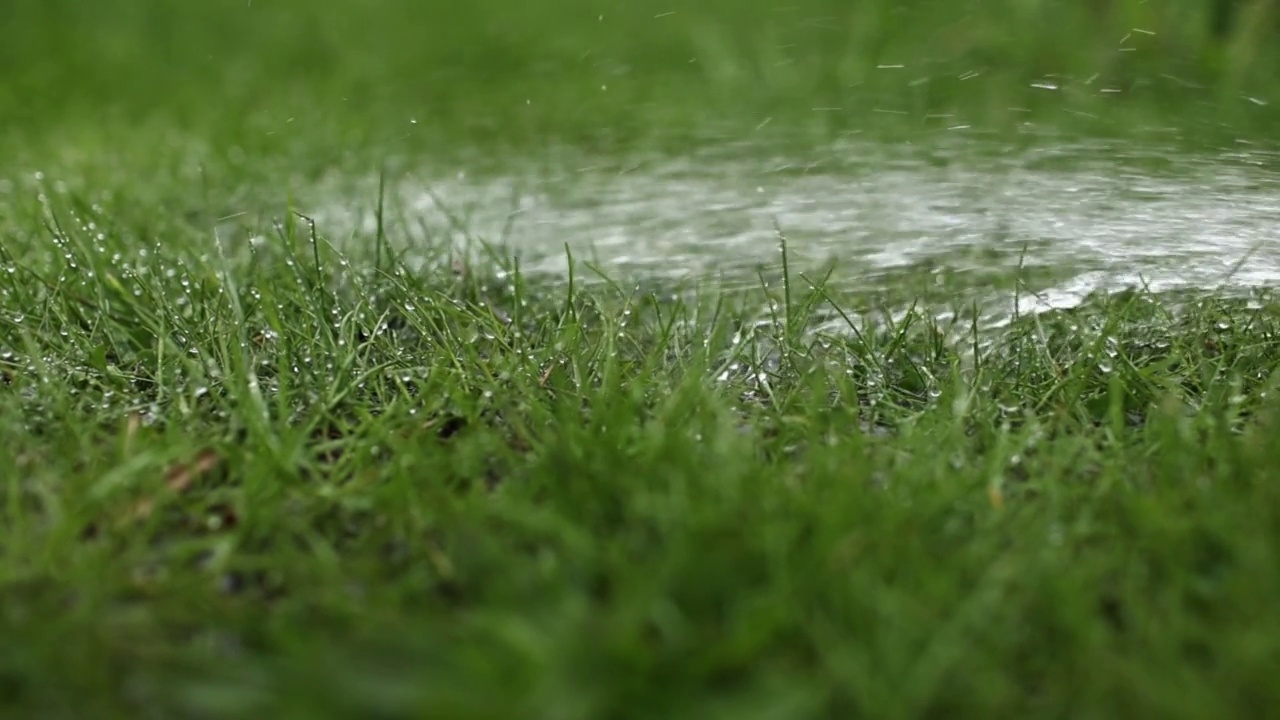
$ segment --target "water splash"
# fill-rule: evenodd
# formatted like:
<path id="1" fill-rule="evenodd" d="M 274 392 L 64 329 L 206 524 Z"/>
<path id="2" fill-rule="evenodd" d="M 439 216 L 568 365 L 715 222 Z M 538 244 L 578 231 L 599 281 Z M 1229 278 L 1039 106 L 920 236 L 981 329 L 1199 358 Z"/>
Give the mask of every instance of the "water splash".
<path id="1" fill-rule="evenodd" d="M 1276 155 L 1260 151 L 1191 155 L 1096 143 L 1015 152 L 938 147 L 925 149 L 849 144 L 830 147 L 817 162 L 740 153 L 619 168 L 605 165 L 549 171 L 532 163 L 503 176 L 426 175 L 402 186 L 397 200 L 403 217 L 412 219 L 417 233 L 464 244 L 470 237 L 505 242 L 522 257 L 523 272 L 557 274 L 567 271 L 564 247 L 611 270 L 663 278 L 714 277 L 729 285 L 757 283 L 756 267 L 777 265 L 776 220 L 785 230 L 797 264 L 837 260 L 837 282 L 865 284 L 896 269 L 927 265 L 962 271 L 1002 264 L 1051 269 L 1065 278 L 1028 299 L 1027 309 L 1071 306 L 1096 291 L 1146 285 L 1154 290 L 1268 286 L 1280 283 L 1280 167 Z M 334 206 L 325 217 L 369 237 L 374 220 Z"/>

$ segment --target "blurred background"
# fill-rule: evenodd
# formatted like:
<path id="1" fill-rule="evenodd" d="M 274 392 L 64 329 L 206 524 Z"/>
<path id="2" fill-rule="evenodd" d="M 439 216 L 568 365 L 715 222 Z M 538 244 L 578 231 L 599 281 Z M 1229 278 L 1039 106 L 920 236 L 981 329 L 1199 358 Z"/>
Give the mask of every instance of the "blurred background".
<path id="1" fill-rule="evenodd" d="M 1161 125 L 1203 138 L 1266 135 L 1275 125 L 1280 16 L 1275 0 L 543 0 L 206 0 L 195 4 L 162 0 L 6 0 L 0 8 L 0 101 L 6 134 L 27 139 L 94 126 L 179 128 L 211 138 L 291 131 L 355 145 L 411 138 L 525 145 L 561 140 L 607 148 L 643 143 L 657 147 L 758 133 L 775 139 L 856 132 L 913 133 L 963 126 L 1000 134 L 1030 124 L 1097 134 Z"/>

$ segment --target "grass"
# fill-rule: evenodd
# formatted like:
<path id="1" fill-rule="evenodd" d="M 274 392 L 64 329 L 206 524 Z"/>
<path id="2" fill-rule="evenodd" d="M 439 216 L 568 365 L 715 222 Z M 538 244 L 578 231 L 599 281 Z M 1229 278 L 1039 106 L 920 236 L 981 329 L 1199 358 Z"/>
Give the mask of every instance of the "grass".
<path id="1" fill-rule="evenodd" d="M 6 250 L 0 342 L 4 382 L 0 578 L 3 595 L 0 695 L 13 717 L 441 716 L 446 717 L 926 717 L 960 715 L 1243 717 L 1274 706 L 1276 547 L 1277 348 L 1280 322 L 1277 304 L 1128 294 L 1098 298 L 1079 310 L 1020 318 L 1001 332 L 977 332 L 961 307 L 948 324 L 923 306 L 897 318 L 790 268 L 782 285 L 729 297 L 712 291 L 660 295 L 578 278 L 571 287 L 529 285 L 513 265 L 438 253 L 438 272 L 410 272 L 397 262 L 396 236 L 341 253 L 295 215 L 257 245 L 171 242 L 144 255 L 109 215 L 54 196 L 46 207 L 46 249 Z M 810 320 L 837 315 L 847 326 L 811 333 Z"/>
<path id="2" fill-rule="evenodd" d="M 979 297 L 1025 298 L 1058 276 L 978 249 L 960 272 L 925 264 L 859 287 L 837 282 L 784 246 L 753 289 L 615 276 L 576 257 L 568 279 L 524 273 L 513 243 L 462 247 L 421 235 L 378 194 L 347 198 L 379 215 L 375 230 L 352 233 L 309 221 L 329 177 L 400 176 L 423 163 L 486 172 L 540 154 L 610 163 L 728 142 L 727 152 L 806 152 L 841 134 L 925 144 L 960 124 L 1008 149 L 1044 133 L 1138 137 L 1165 126 L 1199 149 L 1274 140 L 1274 3 L 1242 5 L 1243 21 L 1213 34 L 1214 2 L 889 2 L 698 3 L 671 16 L 646 4 L 582 1 L 437 3 L 210 2 L 10 0 L 0 17 L 0 467 L 0 715 L 6 718 L 421 717 L 467 718 L 1256 717 L 1278 706 L 1280 469 L 1280 303 L 1268 293 L 1099 294 L 1075 310 L 1019 315 L 998 328 L 985 324 Z"/>
<path id="3" fill-rule="evenodd" d="M 368 165 L 369 155 L 432 154 L 482 144 L 491 159 L 560 142 L 605 153 L 680 151 L 719 142 L 776 143 L 795 150 L 853 133 L 904 141 L 930 134 L 996 134 L 1007 142 L 1030 131 L 1130 137 L 1145 132 L 1180 136 L 1194 146 L 1271 138 L 1277 117 L 1274 3 L 1238 3 L 1236 22 L 1215 33 L 1215 10 L 1231 0 L 1069 2 L 880 0 L 800 0 L 784 4 L 708 0 L 672 7 L 602 0 L 553 0 L 527 6 L 505 0 L 452 3 L 392 0 L 317 5 L 296 0 L 214 0 L 193 7 L 155 1 L 104 0 L 89 7 L 73 0 L 16 0 L 6 5 L 0 63 L 6 126 L 0 140 L 12 154 L 49 156 L 63 144 L 114 152 L 113 162 L 132 164 L 158 135 L 185 134 L 185 144 L 208 145 L 215 156 L 237 147 L 260 167 L 269 160 L 287 161 L 293 172 L 318 172 L 345 159 Z"/>

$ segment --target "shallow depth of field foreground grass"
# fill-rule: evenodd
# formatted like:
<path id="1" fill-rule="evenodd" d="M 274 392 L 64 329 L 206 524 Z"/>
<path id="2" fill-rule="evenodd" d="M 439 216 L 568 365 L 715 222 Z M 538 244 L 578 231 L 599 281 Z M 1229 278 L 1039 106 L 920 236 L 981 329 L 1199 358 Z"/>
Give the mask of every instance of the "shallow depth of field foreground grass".
<path id="1" fill-rule="evenodd" d="M 294 215 L 255 244 L 177 242 L 145 249 L 107 215 L 56 197 L 44 206 L 44 244 L 5 245 L 0 284 L 0 478 L 0 699 L 7 717 L 639 717 L 1252 717 L 1277 704 L 1280 497 L 1276 392 L 1280 305 L 1130 294 L 1101 298 L 1077 311 L 1021 318 L 1002 331 L 974 333 L 967 319 L 939 325 L 934 307 L 888 316 L 857 295 L 834 295 L 793 268 L 756 294 L 667 293 L 576 278 L 573 287 L 534 288 L 514 266 L 475 255 L 424 273 L 404 270 L 391 240 L 346 257 Z M 843 317 L 828 333 L 809 332 L 808 321 Z"/>

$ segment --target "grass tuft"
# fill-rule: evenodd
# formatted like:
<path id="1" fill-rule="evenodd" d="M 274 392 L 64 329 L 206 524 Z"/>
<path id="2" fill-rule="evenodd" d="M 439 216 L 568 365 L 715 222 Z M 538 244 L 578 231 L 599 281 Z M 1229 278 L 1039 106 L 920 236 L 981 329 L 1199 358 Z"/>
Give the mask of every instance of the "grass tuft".
<path id="1" fill-rule="evenodd" d="M 980 331 L 973 309 L 915 306 L 872 313 L 867 297 L 812 281 L 804 292 L 784 266 L 781 305 L 772 290 L 636 292 L 622 281 L 562 287 L 478 259 L 451 273 L 444 245 L 423 272 L 408 268 L 392 237 L 338 250 L 304 214 L 289 212 L 273 237 L 246 244 L 148 243 L 86 202 L 51 199 L 40 243 L 4 247 L 6 312 L 0 324 L 2 370 L 0 555 L 7 703 L 68 715 L 90 711 L 244 715 L 287 710 L 341 715 L 445 708 L 452 718 L 508 714 L 655 715 L 1034 714 L 1049 706 L 1085 714 L 1242 715 L 1272 698 L 1270 607 L 1276 587 L 1275 394 L 1280 316 L 1272 303 L 1131 291 Z M 82 692 L 65 693 L 66 672 Z"/>

